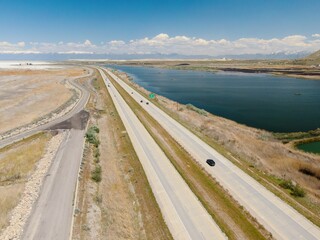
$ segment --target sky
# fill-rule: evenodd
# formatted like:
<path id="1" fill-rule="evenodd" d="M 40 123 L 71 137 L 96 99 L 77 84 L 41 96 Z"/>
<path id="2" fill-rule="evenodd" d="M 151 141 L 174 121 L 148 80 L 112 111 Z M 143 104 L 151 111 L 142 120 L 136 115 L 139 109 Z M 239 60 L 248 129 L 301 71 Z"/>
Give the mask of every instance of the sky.
<path id="1" fill-rule="evenodd" d="M 195 55 L 258 54 L 268 54 L 280 52 L 290 53 L 303 52 L 312 52 L 320 49 L 320 0 L 314 0 L 111 0 L 0 0 L 0 54 L 43 53 L 75 54 L 84 53 L 93 54 L 97 53 L 106 54 L 147 54 L 151 53 Z"/>

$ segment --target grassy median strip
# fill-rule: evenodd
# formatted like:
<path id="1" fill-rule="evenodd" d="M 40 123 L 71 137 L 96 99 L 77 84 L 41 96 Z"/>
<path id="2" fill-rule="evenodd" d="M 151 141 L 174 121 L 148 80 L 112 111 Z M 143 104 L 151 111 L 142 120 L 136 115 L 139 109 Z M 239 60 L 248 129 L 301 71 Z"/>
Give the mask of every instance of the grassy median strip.
<path id="1" fill-rule="evenodd" d="M 164 220 L 140 161 L 136 154 L 129 137 L 118 113 L 114 105 L 111 97 L 105 86 L 100 73 L 96 72 L 96 79 L 92 83 L 96 91 L 97 100 L 91 107 L 93 110 L 91 115 L 95 117 L 97 125 L 99 123 L 100 148 L 100 152 L 93 152 L 95 159 L 99 159 L 99 163 L 102 170 L 102 180 L 99 184 L 100 186 L 98 196 L 102 196 L 99 200 L 99 205 L 102 211 L 102 216 L 101 221 L 103 228 L 101 232 L 102 236 L 106 236 L 117 239 L 118 238 L 129 239 L 135 237 L 141 239 L 157 239 L 162 240 L 169 239 L 173 239 L 171 234 Z M 121 218 L 130 212 L 133 207 L 137 214 L 135 223 L 129 226 L 123 226 L 123 223 L 131 222 Z M 97 128 L 93 127 L 88 132 L 87 138 L 94 145 L 96 142 Z M 119 196 L 130 197 L 127 200 L 123 199 L 118 201 L 119 205 L 109 206 L 108 203 L 115 202 Z M 114 192 L 112 199 L 104 193 L 105 191 Z M 119 176 L 114 173 L 109 173 L 110 169 L 105 167 L 112 167 L 111 171 L 119 172 Z M 130 203 L 126 207 L 122 202 Z M 127 196 L 127 191 L 134 191 L 129 194 Z M 142 221 L 142 226 L 136 223 Z M 124 211 L 123 216 L 119 210 Z M 103 136 L 108 135 L 108 140 Z M 136 231 L 131 229 L 137 227 Z M 112 154 L 110 148 L 113 148 Z M 105 152 L 109 150 L 108 155 Z"/>
<path id="2" fill-rule="evenodd" d="M 119 92 L 157 143 L 161 148 L 177 170 L 201 202 L 208 212 L 224 232 L 225 232 L 229 239 L 262 239 L 271 238 L 271 235 L 249 214 L 220 186 L 218 182 L 214 179 L 193 159 L 191 155 L 180 146 L 163 127 L 142 108 L 120 85 L 109 76 L 110 79 Z"/>

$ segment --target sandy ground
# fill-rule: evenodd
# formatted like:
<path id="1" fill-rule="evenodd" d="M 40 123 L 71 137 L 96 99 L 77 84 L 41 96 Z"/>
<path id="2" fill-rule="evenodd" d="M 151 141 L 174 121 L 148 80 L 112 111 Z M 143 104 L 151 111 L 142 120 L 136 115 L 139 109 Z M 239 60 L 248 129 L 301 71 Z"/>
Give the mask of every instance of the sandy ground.
<path id="1" fill-rule="evenodd" d="M 69 85 L 66 87 L 66 79 L 72 77 L 80 76 L 83 74 L 83 70 L 78 68 L 67 68 L 63 69 L 39 70 L 0 70 L 0 120 L 1 124 L 0 129 L 0 134 L 23 125 L 27 124 L 40 118 L 53 111 L 66 102 L 72 97 L 73 93 Z"/>

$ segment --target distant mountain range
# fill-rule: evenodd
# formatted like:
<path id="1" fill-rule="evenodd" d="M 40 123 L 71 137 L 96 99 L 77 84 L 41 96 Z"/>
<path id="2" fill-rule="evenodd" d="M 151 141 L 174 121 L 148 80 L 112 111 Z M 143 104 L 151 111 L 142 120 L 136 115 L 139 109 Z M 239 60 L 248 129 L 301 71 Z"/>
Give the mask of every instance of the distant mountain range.
<path id="1" fill-rule="evenodd" d="M 298 59 L 306 57 L 309 53 L 305 52 L 291 53 L 279 52 L 281 53 L 263 54 L 252 54 L 230 55 L 221 55 L 217 56 L 201 55 L 191 55 L 169 54 L 162 54 L 158 53 L 152 54 L 60 54 L 56 53 L 42 54 L 0 54 L 0 60 L 38 60 L 55 61 L 59 61 L 73 59 L 98 59 L 121 60 L 146 59 L 225 59 L 237 59 L 241 60 L 250 59 Z M 315 56 L 320 56 L 319 50 Z M 313 54 L 309 55 L 312 56 Z"/>
<path id="2" fill-rule="evenodd" d="M 313 63 L 320 64 L 320 50 L 317 51 L 311 54 L 304 58 L 306 60 L 310 62 L 311 63 Z"/>

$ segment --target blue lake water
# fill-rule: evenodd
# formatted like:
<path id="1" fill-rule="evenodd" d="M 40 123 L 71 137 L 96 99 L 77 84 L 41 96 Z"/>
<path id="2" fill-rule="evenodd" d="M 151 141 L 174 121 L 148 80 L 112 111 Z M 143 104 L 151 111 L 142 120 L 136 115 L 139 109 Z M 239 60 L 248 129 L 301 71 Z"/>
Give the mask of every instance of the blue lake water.
<path id="1" fill-rule="evenodd" d="M 250 126 L 276 132 L 286 132 L 305 131 L 320 128 L 320 80 L 308 80 L 276 76 L 263 74 L 230 73 L 226 72 L 212 73 L 199 71 L 175 70 L 146 67 L 125 66 L 115 65 L 108 65 L 108 66 L 125 72 L 132 76 L 133 80 L 140 85 L 148 90 L 184 104 L 190 103 L 209 112 L 235 121 Z"/>

